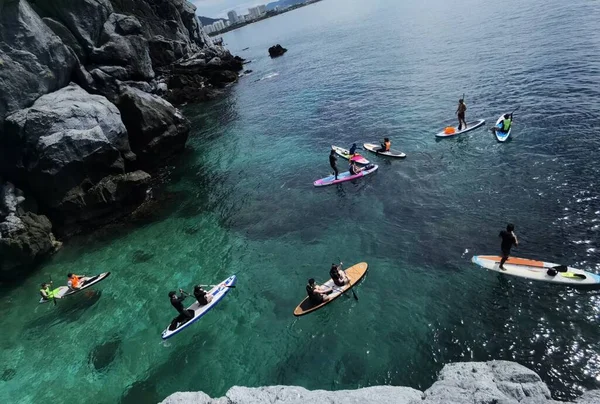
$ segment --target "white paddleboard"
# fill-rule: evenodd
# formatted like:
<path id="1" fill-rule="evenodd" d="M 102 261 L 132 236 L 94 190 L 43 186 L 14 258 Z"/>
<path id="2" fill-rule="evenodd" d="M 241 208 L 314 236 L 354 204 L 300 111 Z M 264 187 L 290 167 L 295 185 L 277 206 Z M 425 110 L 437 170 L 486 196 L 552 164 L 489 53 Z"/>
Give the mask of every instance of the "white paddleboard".
<path id="1" fill-rule="evenodd" d="M 380 155 L 397 158 L 405 158 L 406 154 L 396 150 L 391 149 L 390 151 L 384 151 L 382 152 L 378 150 L 381 149 L 381 146 L 376 144 L 366 143 L 364 144 L 363 145 L 364 149 L 368 150 L 379 155 Z"/>
<path id="2" fill-rule="evenodd" d="M 200 306 L 196 300 L 187 310 L 193 310 L 195 314 L 193 318 L 183 323 L 179 323 L 176 328 L 171 329 L 171 324 L 162 332 L 162 339 L 165 340 L 175 335 L 197 321 L 202 317 L 216 305 L 218 304 L 220 300 L 224 297 L 235 284 L 237 279 L 235 275 L 233 275 L 211 289 L 208 294 L 213 296 L 212 301 L 205 305 Z M 189 296 L 194 300 L 196 299 L 192 296 Z"/>
<path id="3" fill-rule="evenodd" d="M 513 257 L 509 257 L 504 266 L 505 270 L 499 269 L 500 256 L 472 256 L 472 262 L 484 268 L 508 275 L 539 281 L 577 286 L 580 285 L 600 285 L 600 276 L 586 271 L 570 267 L 562 266 L 558 264 L 528 259 Z M 560 268 L 556 275 L 553 276 L 548 274 L 548 269 Z"/>
<path id="4" fill-rule="evenodd" d="M 474 122 L 471 122 L 467 123 L 467 128 L 465 128 L 459 131 L 457 126 L 453 126 L 454 130 L 454 132 L 446 135 L 445 130 L 443 130 L 435 135 L 437 137 L 444 138 L 456 136 L 473 130 L 478 128 L 482 126 L 485 122 L 485 120 L 481 119 L 478 120 Z"/>
<path id="5" fill-rule="evenodd" d="M 106 272 L 95 276 L 89 277 L 83 277 L 79 280 L 84 284 L 78 289 L 72 289 L 67 286 L 61 286 L 53 290 L 54 297 L 60 299 L 77 293 L 90 287 L 107 278 L 110 274 L 110 272 Z M 53 301 L 54 299 L 47 300 L 42 297 L 38 303 L 47 303 Z"/>

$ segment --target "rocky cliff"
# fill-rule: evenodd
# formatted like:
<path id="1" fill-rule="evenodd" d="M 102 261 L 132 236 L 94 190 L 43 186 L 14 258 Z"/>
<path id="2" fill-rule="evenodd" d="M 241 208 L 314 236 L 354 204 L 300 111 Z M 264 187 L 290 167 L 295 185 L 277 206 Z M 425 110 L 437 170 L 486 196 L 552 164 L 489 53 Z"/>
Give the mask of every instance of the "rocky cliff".
<path id="1" fill-rule="evenodd" d="M 406 387 L 382 386 L 371 387 L 355 390 L 347 390 L 331 392 L 320 390 L 310 391 L 300 387 L 278 386 L 254 388 L 232 387 L 223 398 L 213 399 L 201 392 L 176 393 L 166 398 L 161 404 L 302 404 L 306 403 L 353 404 L 527 404 L 561 404 L 552 399 L 548 388 L 536 373 L 516 363 L 505 361 L 492 361 L 490 362 L 475 362 L 457 363 L 446 365 L 439 374 L 438 381 L 424 392 Z M 577 400 L 576 404 L 600 404 L 600 391 L 589 391 Z"/>
<path id="2" fill-rule="evenodd" d="M 184 148 L 190 125 L 173 104 L 201 101 L 215 97 L 224 86 L 237 80 L 243 61 L 219 46 L 215 46 L 200 28 L 193 5 L 185 0 L 0 0 L 0 279 L 15 278 L 57 247 L 54 234 L 62 237 L 106 223 L 129 214 L 145 200 L 152 175 L 166 160 Z"/>

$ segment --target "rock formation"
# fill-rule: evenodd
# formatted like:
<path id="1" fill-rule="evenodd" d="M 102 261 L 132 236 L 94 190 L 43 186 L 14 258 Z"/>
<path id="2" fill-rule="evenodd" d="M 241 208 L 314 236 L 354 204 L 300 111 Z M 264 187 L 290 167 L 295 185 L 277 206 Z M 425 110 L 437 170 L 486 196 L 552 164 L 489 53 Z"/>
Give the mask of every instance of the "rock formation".
<path id="1" fill-rule="evenodd" d="M 280 44 L 276 44 L 278 45 L 271 46 L 268 50 L 270 57 L 273 58 L 281 56 L 286 52 L 287 52 L 287 49 L 282 47 Z"/>
<path id="2" fill-rule="evenodd" d="M 0 277 L 5 278 L 21 267 L 30 269 L 35 262 L 55 249 L 53 231 L 62 236 L 93 228 L 128 214 L 143 202 L 154 171 L 167 159 L 184 149 L 189 131 L 189 123 L 168 100 L 177 103 L 201 101 L 215 97 L 224 86 L 237 80 L 243 61 L 213 43 L 201 29 L 192 4 L 183 0 L 0 0 L 0 177 L 0 185 L 9 195 L 15 186 L 23 190 L 18 196 L 29 202 L 9 212 L 6 204 L 0 206 Z"/>
<path id="3" fill-rule="evenodd" d="M 166 398 L 161 404 L 301 404 L 315 402 L 338 404 L 358 403 L 363 404 L 462 404 L 466 403 L 477 404 L 558 404 L 565 403 L 552 400 L 548 388 L 536 373 L 514 362 L 501 361 L 471 362 L 448 364 L 441 371 L 437 382 L 424 392 L 406 387 L 384 386 L 369 387 L 356 390 L 344 390 L 331 392 L 320 390 L 310 391 L 301 387 L 285 386 L 277 386 L 253 388 L 233 387 L 227 392 L 225 397 L 213 399 L 201 392 L 186 392 L 176 393 Z M 577 400 L 576 404 L 600 404 L 600 391 L 589 391 Z"/>

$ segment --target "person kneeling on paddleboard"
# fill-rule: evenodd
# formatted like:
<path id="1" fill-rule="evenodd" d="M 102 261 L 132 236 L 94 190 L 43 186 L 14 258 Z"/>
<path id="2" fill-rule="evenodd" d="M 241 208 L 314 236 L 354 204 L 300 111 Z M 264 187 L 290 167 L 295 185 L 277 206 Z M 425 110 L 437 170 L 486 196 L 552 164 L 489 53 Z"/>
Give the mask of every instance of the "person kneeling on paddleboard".
<path id="1" fill-rule="evenodd" d="M 46 300 L 50 300 L 58 297 L 54 296 L 53 292 L 50 288 L 52 282 L 49 283 L 42 283 L 41 286 L 40 293 L 43 299 Z"/>
<path id="2" fill-rule="evenodd" d="M 336 152 L 333 150 L 331 150 L 329 158 L 329 160 L 331 168 L 333 168 L 335 177 L 335 180 L 339 179 L 338 178 L 339 170 L 338 172 L 337 163 Z"/>
<path id="3" fill-rule="evenodd" d="M 391 142 L 388 137 L 384 138 L 384 142 L 381 144 L 381 148 L 376 151 L 379 152 L 389 152 L 391 149 Z"/>
<path id="4" fill-rule="evenodd" d="M 336 285 L 341 287 L 349 283 L 349 280 L 345 273 L 342 269 L 342 264 L 341 261 L 339 265 L 337 265 L 333 263 L 332 264 L 330 271 L 330 276 L 333 281 Z"/>
<path id="5" fill-rule="evenodd" d="M 80 289 L 85 283 L 85 281 L 81 281 L 80 277 L 81 278 L 85 277 L 85 275 L 76 275 L 72 273 L 68 273 L 70 274 L 67 274 L 68 280 L 67 284 L 70 289 L 73 290 Z"/>
<path id="6" fill-rule="evenodd" d="M 512 121 L 512 114 L 505 114 L 503 118 L 504 118 L 495 128 L 494 126 L 494 130 L 499 131 L 506 133 L 510 130 L 511 125 Z"/>
<path id="7" fill-rule="evenodd" d="M 456 113 L 458 116 L 459 123 L 458 127 L 458 131 L 462 131 L 462 125 L 464 122 L 464 128 L 467 129 L 467 124 L 465 119 L 465 115 L 467 108 L 466 104 L 464 103 L 464 99 L 459 99 L 459 102 L 458 107 Z"/>
<path id="8" fill-rule="evenodd" d="M 317 285 L 314 278 L 310 278 L 306 287 L 307 293 L 309 298 L 313 304 L 320 304 L 326 302 L 330 300 L 329 294 L 332 293 L 332 289 L 326 287 L 321 285 Z"/>
<path id="9" fill-rule="evenodd" d="M 509 257 L 511 249 L 513 245 L 518 246 L 518 241 L 516 236 L 514 233 L 514 224 L 507 224 L 506 230 L 502 230 L 499 235 L 502 239 L 501 248 L 502 254 L 502 258 L 499 267 L 502 270 L 506 270 L 503 266 Z"/>
<path id="10" fill-rule="evenodd" d="M 182 289 L 179 289 L 181 295 L 178 297 L 175 291 L 170 291 L 168 295 L 169 295 L 170 301 L 172 305 L 177 311 L 180 315 L 182 319 L 188 319 L 193 318 L 193 315 L 189 313 L 189 311 L 185 309 L 182 303 L 187 297 L 184 293 Z"/>
<path id="11" fill-rule="evenodd" d="M 194 293 L 193 291 L 194 296 L 198 302 L 198 304 L 202 306 L 207 304 L 211 302 L 213 297 L 212 295 L 208 294 L 208 292 L 203 289 L 201 285 L 196 285 L 194 288 Z"/>

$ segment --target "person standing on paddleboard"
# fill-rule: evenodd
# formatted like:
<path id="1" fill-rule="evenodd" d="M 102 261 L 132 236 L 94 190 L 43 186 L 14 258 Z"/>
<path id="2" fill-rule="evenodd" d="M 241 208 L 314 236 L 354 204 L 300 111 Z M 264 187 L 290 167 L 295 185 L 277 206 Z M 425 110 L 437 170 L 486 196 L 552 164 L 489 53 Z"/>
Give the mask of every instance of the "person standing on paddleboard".
<path id="1" fill-rule="evenodd" d="M 499 267 L 501 270 L 505 270 L 504 266 L 503 266 L 509 257 L 511 249 L 513 245 L 518 246 L 518 241 L 516 236 L 514 233 L 514 224 L 507 224 L 506 230 L 502 230 L 499 234 L 499 236 L 502 240 L 501 244 L 502 258 Z"/>
<path id="2" fill-rule="evenodd" d="M 338 178 L 339 170 L 338 172 L 337 163 L 336 152 L 333 150 L 331 150 L 329 158 L 329 160 L 331 168 L 333 168 L 335 177 L 335 180 L 339 179 Z"/>
<path id="3" fill-rule="evenodd" d="M 465 119 L 465 115 L 467 108 L 466 104 L 464 103 L 464 99 L 460 98 L 459 101 L 458 107 L 456 113 L 458 116 L 459 124 L 457 129 L 460 131 L 462 130 L 462 125 L 464 122 L 464 128 L 466 129 L 467 128 L 467 124 Z"/>

